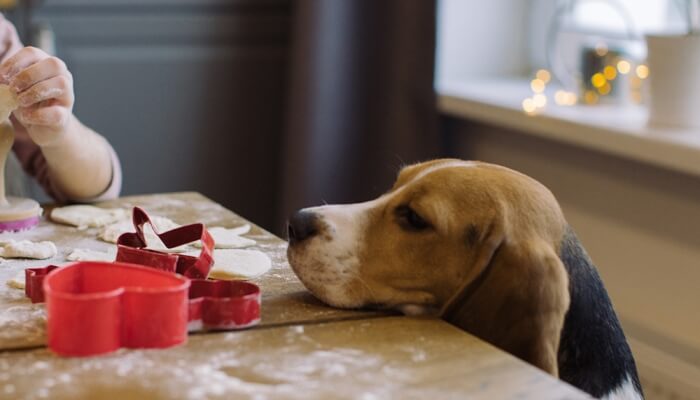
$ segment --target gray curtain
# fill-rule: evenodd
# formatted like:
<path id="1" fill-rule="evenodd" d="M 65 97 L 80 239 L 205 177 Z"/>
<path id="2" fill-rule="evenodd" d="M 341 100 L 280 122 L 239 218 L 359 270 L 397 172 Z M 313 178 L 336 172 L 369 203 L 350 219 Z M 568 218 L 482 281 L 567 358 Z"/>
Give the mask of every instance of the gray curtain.
<path id="1" fill-rule="evenodd" d="M 436 156 L 437 149 L 437 117 L 433 84 L 434 66 L 436 5 L 434 0 L 298 0 L 295 5 L 287 126 L 283 150 L 283 187 L 282 210 L 283 218 L 295 209 L 323 203 L 340 203 L 368 200 L 387 190 L 401 165 Z"/>

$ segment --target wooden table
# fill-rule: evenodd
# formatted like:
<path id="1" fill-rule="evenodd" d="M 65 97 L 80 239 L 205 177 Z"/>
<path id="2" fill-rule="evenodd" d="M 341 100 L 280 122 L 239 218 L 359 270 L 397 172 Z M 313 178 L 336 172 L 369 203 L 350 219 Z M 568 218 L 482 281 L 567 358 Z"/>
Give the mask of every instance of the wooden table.
<path id="1" fill-rule="evenodd" d="M 87 358 L 58 358 L 43 347 L 45 318 L 43 306 L 29 304 L 20 290 L 8 288 L 5 282 L 26 267 L 64 262 L 65 256 L 74 248 L 104 250 L 113 245 L 97 241 L 95 229 L 80 230 L 43 221 L 35 230 L 16 234 L 0 234 L 0 239 L 54 240 L 60 250 L 56 259 L 44 261 L 6 261 L 0 264 L 0 351 L 0 398 L 108 399 L 313 398 L 383 399 L 388 398 L 500 398 L 567 399 L 587 398 L 584 394 L 515 358 L 440 320 L 415 318 L 364 311 L 341 310 L 327 307 L 310 296 L 293 274 L 286 261 L 286 242 L 255 226 L 248 236 L 258 241 L 256 248 L 267 253 L 273 261 L 273 269 L 255 282 L 262 287 L 262 323 L 250 330 L 191 335 L 187 344 L 167 350 L 122 350 L 106 356 Z M 233 227 L 247 221 L 197 193 L 174 193 L 123 198 L 100 205 L 115 207 L 141 206 L 151 214 L 164 216 L 182 224 L 200 221 L 210 226 Z"/>

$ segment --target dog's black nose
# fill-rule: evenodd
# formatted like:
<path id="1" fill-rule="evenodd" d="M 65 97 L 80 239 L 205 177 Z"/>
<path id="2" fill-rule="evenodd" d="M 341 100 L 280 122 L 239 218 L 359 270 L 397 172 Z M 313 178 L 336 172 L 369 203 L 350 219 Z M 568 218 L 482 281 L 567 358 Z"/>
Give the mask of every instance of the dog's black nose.
<path id="1" fill-rule="evenodd" d="M 317 216 L 313 212 L 301 210 L 294 213 L 289 220 L 288 225 L 288 238 L 290 244 L 300 242 L 315 235 L 318 231 L 317 225 Z"/>

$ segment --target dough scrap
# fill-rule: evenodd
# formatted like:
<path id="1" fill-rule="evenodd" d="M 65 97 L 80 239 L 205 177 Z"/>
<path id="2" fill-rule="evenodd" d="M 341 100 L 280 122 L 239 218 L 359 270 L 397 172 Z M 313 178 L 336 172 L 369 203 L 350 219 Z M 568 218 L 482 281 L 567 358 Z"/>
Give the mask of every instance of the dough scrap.
<path id="1" fill-rule="evenodd" d="M 0 122 L 7 120 L 12 112 L 19 106 L 17 96 L 11 88 L 7 85 L 2 84 L 0 87 Z"/>
<path id="2" fill-rule="evenodd" d="M 247 224 L 240 227 L 230 229 L 221 227 L 217 227 L 207 228 L 215 242 L 215 249 L 230 249 L 248 247 L 256 244 L 256 241 L 239 235 L 246 233 L 250 230 L 250 225 Z M 201 241 L 196 241 L 193 246 L 200 248 L 202 247 Z"/>
<path id="3" fill-rule="evenodd" d="M 72 261 L 105 261 L 110 262 L 115 261 L 116 257 L 116 251 L 113 250 L 105 252 L 87 249 L 83 249 L 75 248 L 66 258 L 67 260 Z"/>
<path id="4" fill-rule="evenodd" d="M 127 232 L 134 232 L 135 230 L 132 220 L 124 220 L 105 226 L 98 235 L 99 239 L 109 243 L 116 243 L 120 235 Z M 164 245 L 155 233 L 149 224 L 145 224 L 143 230 L 147 244 L 148 249 L 166 252 L 182 252 L 188 250 L 189 246 L 185 245 L 170 249 Z M 154 223 L 158 231 L 162 233 L 176 228 L 181 226 L 168 218 L 157 216 L 150 216 L 150 220 Z"/>
<path id="5" fill-rule="evenodd" d="M 271 259 L 264 253 L 257 250 L 235 249 L 216 249 L 213 254 L 214 258 L 214 264 L 207 278 L 227 280 L 246 279 L 257 277 L 267 272 L 271 267 Z M 197 257 L 200 251 L 195 252 L 189 252 L 185 254 Z"/>
<path id="6" fill-rule="evenodd" d="M 92 227 L 101 227 L 122 220 L 129 218 L 130 214 L 127 209 L 108 209 L 87 205 L 72 205 L 51 210 L 50 219 L 55 222 L 61 223 L 78 227 L 78 229 L 84 229 Z"/>
<path id="7" fill-rule="evenodd" d="M 25 271 L 23 270 L 14 277 L 7 281 L 6 283 L 8 287 L 21 290 L 24 290 L 25 286 Z"/>
<path id="8" fill-rule="evenodd" d="M 57 249 L 54 243 L 49 241 L 35 242 L 27 240 L 18 241 L 10 240 L 11 241 L 0 244 L 0 257 L 11 258 L 49 259 L 57 255 Z"/>

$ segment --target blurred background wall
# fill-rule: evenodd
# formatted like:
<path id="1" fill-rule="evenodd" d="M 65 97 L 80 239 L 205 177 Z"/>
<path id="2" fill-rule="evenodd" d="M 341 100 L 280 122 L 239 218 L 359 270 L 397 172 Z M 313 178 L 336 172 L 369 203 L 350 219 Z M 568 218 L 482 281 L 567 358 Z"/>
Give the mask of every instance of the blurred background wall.
<path id="1" fill-rule="evenodd" d="M 76 116 L 109 139 L 121 157 L 124 174 L 123 195 L 188 190 L 198 191 L 277 234 L 283 233 L 286 215 L 298 208 L 328 202 L 351 202 L 372 198 L 387 189 L 401 165 L 436 155 L 439 146 L 433 84 L 436 19 L 436 1 L 370 0 L 153 0 L 146 2 L 131 0 L 55 0 L 22 2 L 8 15 L 17 25 L 25 41 L 52 51 L 66 61 L 75 78 Z"/>
<path id="2" fill-rule="evenodd" d="M 276 226 L 281 168 L 280 161 L 289 61 L 292 6 L 290 0 L 53 0 L 42 2 L 19 2 L 19 8 L 8 14 L 18 26 L 24 41 L 45 47 L 54 46 L 57 55 L 65 60 L 74 76 L 76 97 L 75 114 L 84 122 L 108 138 L 120 156 L 124 175 L 123 195 L 146 193 L 193 190 L 201 193 L 267 228 Z"/>

